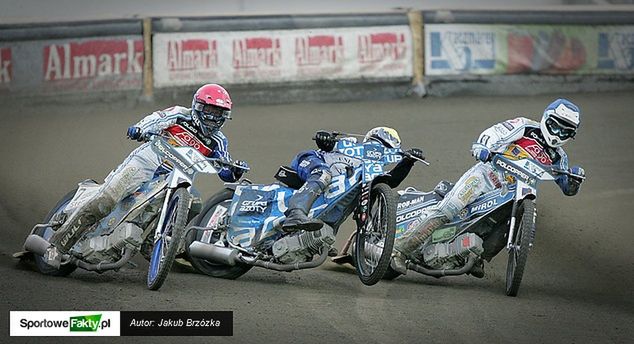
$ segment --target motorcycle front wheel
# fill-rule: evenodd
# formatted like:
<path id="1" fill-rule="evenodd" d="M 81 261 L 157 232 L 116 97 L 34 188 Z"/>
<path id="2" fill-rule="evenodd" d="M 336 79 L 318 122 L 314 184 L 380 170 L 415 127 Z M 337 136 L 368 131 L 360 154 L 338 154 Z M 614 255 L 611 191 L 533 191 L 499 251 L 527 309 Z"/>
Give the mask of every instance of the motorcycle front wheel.
<path id="1" fill-rule="evenodd" d="M 373 285 L 379 282 L 383 277 L 389 266 L 394 242 L 396 227 L 396 199 L 391 188 L 382 182 L 373 186 L 370 193 L 370 203 L 366 228 L 359 228 L 355 239 L 355 246 L 353 252 L 355 265 L 357 273 L 361 281 L 366 285 Z"/>
<path id="2" fill-rule="evenodd" d="M 147 279 L 147 287 L 151 290 L 158 290 L 164 283 L 178 253 L 179 247 L 183 238 L 186 224 L 188 218 L 189 206 L 191 202 L 191 196 L 186 188 L 178 188 L 172 195 L 167 208 L 164 222 L 161 229 L 159 238 L 154 243 L 149 264 Z"/>
<path id="3" fill-rule="evenodd" d="M 535 234 L 535 227 L 536 211 L 534 201 L 527 199 L 523 201 L 518 210 L 519 215 L 516 220 L 517 226 L 511 248 L 510 247 L 507 266 L 506 281 L 506 295 L 511 296 L 517 296 L 522 279 L 528 256 L 534 240 Z"/>

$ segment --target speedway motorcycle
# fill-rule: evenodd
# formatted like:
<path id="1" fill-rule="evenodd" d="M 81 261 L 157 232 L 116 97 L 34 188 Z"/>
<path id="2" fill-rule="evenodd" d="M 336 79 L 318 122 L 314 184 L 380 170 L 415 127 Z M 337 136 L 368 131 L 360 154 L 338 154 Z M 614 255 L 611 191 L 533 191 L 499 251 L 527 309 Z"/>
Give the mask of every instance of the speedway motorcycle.
<path id="1" fill-rule="evenodd" d="M 372 285 L 381 280 L 389 265 L 396 226 L 396 198 L 391 188 L 382 181 L 386 177 L 383 166 L 400 161 L 405 153 L 401 150 L 388 148 L 375 142 L 357 143 L 353 137 L 340 138 L 334 149 L 345 155 L 332 166 L 343 172 L 333 177 L 327 189 L 314 203 L 308 215 L 324 222 L 322 229 L 312 232 L 303 231 L 286 233 L 281 230 L 290 197 L 304 184 L 290 167 L 281 166 L 275 177 L 279 182 L 271 184 L 227 184 L 225 189 L 211 198 L 199 216 L 195 227 L 190 228 L 186 244 L 191 263 L 200 272 L 214 277 L 236 279 L 255 266 L 280 271 L 289 271 L 316 267 L 324 263 L 332 249 L 339 227 L 351 213 L 356 221 L 357 245 L 364 248 L 358 252 L 359 258 L 357 273 L 363 284 Z"/>
<path id="2" fill-rule="evenodd" d="M 100 273 L 110 270 L 118 270 L 127 264 L 136 266 L 129 260 L 141 250 L 149 261 L 147 277 L 147 287 L 152 290 L 158 290 L 164 282 L 177 254 L 181 251 L 185 227 L 189 220 L 199 213 L 202 206 L 197 192 L 192 186 L 196 175 L 200 173 L 216 174 L 224 167 L 232 166 L 246 169 L 228 161 L 206 157 L 193 147 L 179 147 L 171 137 L 152 133 L 149 142 L 154 152 L 173 167 L 171 172 L 159 176 L 143 184 L 137 191 L 120 201 L 109 214 L 86 231 L 71 248 L 67 254 L 59 254 L 48 241 L 56 230 L 62 225 L 69 214 L 91 197 L 99 190 L 99 184 L 90 180 L 79 183 L 78 188 L 65 195 L 50 212 L 45 219 L 45 223 L 36 225 L 24 243 L 25 251 L 14 254 L 15 258 L 26 258 L 32 254 L 37 270 L 45 275 L 66 276 L 78 268 Z"/>
<path id="3" fill-rule="evenodd" d="M 529 252 L 533 245 L 536 230 L 535 223 L 537 212 L 535 204 L 538 183 L 545 181 L 554 181 L 558 173 L 581 179 L 586 178 L 542 164 L 526 156 L 520 157 L 495 153 L 491 164 L 504 175 L 505 181 L 502 188 L 491 191 L 481 196 L 469 205 L 452 221 L 435 230 L 422 246 L 406 262 L 407 269 L 438 278 L 445 276 L 460 275 L 472 272 L 473 266 L 483 259 L 489 261 L 505 248 L 508 255 L 506 277 L 506 296 L 516 296 L 521 283 Z M 442 181 L 430 192 L 423 192 L 410 187 L 398 192 L 399 196 L 396 220 L 397 224 L 396 237 L 400 236 L 410 226 L 416 225 L 416 219 L 424 209 L 439 203 L 454 185 L 447 181 Z M 390 267 L 385 275 L 385 279 L 393 279 L 401 275 Z"/>

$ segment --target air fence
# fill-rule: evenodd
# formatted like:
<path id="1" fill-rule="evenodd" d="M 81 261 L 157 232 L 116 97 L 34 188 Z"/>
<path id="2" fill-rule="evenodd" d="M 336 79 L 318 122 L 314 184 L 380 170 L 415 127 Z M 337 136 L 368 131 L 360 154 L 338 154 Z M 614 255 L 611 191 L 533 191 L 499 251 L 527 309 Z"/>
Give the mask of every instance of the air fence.
<path id="1" fill-rule="evenodd" d="M 485 80 L 489 78 L 521 76 L 536 77 L 561 77 L 565 81 L 575 77 L 608 80 L 621 84 L 632 84 L 634 79 L 634 12 L 595 12 L 583 11 L 561 12 L 529 11 L 522 12 L 488 11 L 406 11 L 393 13 L 359 14 L 183 18 L 149 18 L 136 20 L 0 26 L 0 97 L 84 95 L 124 92 L 151 97 L 156 93 L 193 87 L 210 81 L 237 87 L 258 89 L 294 88 L 309 84 L 322 88 L 340 85 L 395 85 L 422 95 L 437 82 Z"/>

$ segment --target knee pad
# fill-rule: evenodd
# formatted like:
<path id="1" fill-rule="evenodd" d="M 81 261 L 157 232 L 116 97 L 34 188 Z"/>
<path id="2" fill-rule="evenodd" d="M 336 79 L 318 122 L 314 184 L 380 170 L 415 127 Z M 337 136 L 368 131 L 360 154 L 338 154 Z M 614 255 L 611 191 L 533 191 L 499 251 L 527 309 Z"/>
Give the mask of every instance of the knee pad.
<path id="1" fill-rule="evenodd" d="M 325 169 L 316 169 L 312 171 L 307 180 L 307 183 L 313 182 L 319 185 L 319 186 L 323 191 L 327 188 L 330 183 L 332 179 L 332 175 L 329 170 Z"/>

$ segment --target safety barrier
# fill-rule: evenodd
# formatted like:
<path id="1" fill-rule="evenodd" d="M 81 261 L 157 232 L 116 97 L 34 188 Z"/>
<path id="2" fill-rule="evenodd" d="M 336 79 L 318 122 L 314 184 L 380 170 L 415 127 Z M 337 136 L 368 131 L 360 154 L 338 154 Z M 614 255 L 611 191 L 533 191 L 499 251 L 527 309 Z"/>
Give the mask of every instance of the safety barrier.
<path id="1" fill-rule="evenodd" d="M 150 97 L 154 92 L 214 82 L 233 85 L 297 85 L 313 83 L 334 84 L 353 81 L 368 84 L 390 81 L 415 86 L 418 93 L 423 94 L 423 85 L 439 78 L 465 79 L 492 76 L 515 75 L 587 75 L 634 76 L 634 12 L 551 12 L 539 11 L 517 12 L 495 11 L 404 11 L 392 13 L 367 14 L 184 18 L 149 18 L 141 20 L 65 23 L 61 24 L 0 26 L 0 96 L 43 94 L 84 94 L 96 91 L 119 91 L 142 93 Z"/>

